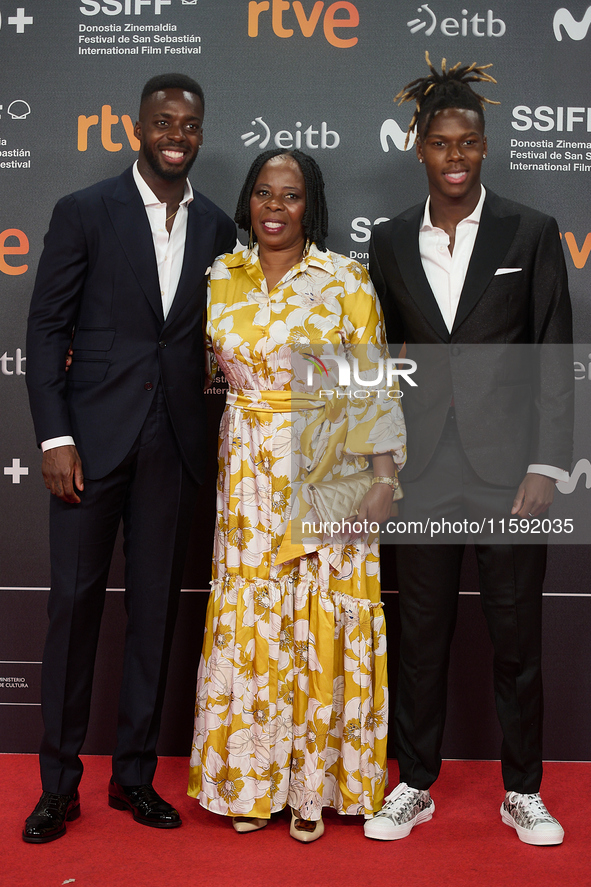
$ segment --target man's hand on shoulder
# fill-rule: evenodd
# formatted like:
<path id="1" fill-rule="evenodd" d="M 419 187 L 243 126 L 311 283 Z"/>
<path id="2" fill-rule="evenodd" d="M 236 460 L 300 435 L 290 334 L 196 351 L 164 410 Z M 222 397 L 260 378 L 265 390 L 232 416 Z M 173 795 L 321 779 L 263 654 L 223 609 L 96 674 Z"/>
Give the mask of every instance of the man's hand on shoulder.
<path id="1" fill-rule="evenodd" d="M 528 473 L 520 485 L 515 497 L 511 513 L 523 518 L 536 517 L 546 511 L 553 502 L 555 486 L 554 479 L 541 474 Z"/>
<path id="2" fill-rule="evenodd" d="M 81 501 L 76 492 L 84 490 L 84 478 L 81 460 L 75 445 L 66 445 L 52 448 L 45 451 L 43 455 L 42 472 L 46 487 L 54 495 L 66 502 L 76 504 Z"/>

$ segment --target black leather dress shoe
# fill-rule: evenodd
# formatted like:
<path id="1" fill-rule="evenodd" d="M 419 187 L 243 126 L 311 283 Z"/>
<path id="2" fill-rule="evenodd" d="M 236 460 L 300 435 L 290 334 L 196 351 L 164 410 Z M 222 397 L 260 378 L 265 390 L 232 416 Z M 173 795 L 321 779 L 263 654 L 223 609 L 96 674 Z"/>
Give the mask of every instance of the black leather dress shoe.
<path id="1" fill-rule="evenodd" d="M 22 835 L 24 841 L 31 843 L 44 843 L 52 841 L 66 834 L 66 821 L 71 821 L 80 817 L 80 799 L 78 791 L 72 794 L 63 795 L 44 791 L 32 814 L 27 818 Z"/>
<path id="2" fill-rule="evenodd" d="M 159 828 L 173 828 L 181 826 L 182 822 L 178 811 L 160 797 L 150 784 L 134 786 L 123 786 L 114 782 L 113 778 L 111 778 L 108 791 L 109 797 L 109 805 L 115 809 L 131 811 L 136 822 L 149 826 Z"/>

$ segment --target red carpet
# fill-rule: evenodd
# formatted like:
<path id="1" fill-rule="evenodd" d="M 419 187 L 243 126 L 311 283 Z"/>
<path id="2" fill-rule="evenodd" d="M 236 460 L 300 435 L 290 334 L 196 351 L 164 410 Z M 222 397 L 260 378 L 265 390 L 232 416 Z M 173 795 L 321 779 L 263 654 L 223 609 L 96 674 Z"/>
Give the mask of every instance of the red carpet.
<path id="1" fill-rule="evenodd" d="M 0 785 L 5 802 L 0 813 L 2 833 L 0 884 L 4 887 L 120 887 L 211 887 L 409 887 L 489 887 L 591 887 L 591 821 L 588 814 L 591 764 L 555 763 L 545 765 L 543 799 L 567 832 L 563 846 L 542 848 L 525 846 L 500 819 L 499 810 L 503 795 L 498 762 L 444 762 L 442 773 L 432 792 L 437 809 L 432 821 L 417 827 L 406 840 L 378 843 L 364 838 L 361 819 L 342 818 L 328 811 L 325 836 L 313 845 L 302 846 L 289 837 L 287 816 L 276 817 L 263 832 L 237 836 L 226 819 L 207 812 L 185 794 L 188 761 L 183 758 L 160 758 L 155 787 L 180 810 L 185 824 L 178 830 L 164 831 L 136 825 L 130 814 L 108 808 L 105 791 L 111 771 L 109 757 L 86 757 L 81 793 L 81 818 L 69 824 L 66 836 L 47 845 L 25 845 L 20 836 L 23 822 L 39 798 L 38 764 L 35 756 L 0 755 Z M 390 772 L 392 786 L 398 781 L 395 761 Z"/>

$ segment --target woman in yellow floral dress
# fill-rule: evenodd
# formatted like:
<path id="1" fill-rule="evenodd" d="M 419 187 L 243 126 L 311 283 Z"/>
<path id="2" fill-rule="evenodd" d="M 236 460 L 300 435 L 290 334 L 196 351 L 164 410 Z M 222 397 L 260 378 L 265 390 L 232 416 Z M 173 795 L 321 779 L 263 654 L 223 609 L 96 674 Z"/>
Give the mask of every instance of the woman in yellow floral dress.
<path id="1" fill-rule="evenodd" d="M 292 807 L 291 835 L 307 843 L 323 835 L 322 808 L 329 805 L 342 814 L 370 816 L 382 807 L 386 770 L 387 708 L 386 640 L 380 590 L 377 540 L 302 539 L 294 530 L 293 509 L 296 484 L 312 476 L 332 478 L 359 471 L 371 460 L 378 479 L 363 498 L 357 517 L 374 522 L 386 520 L 392 504 L 392 479 L 405 460 L 404 424 L 397 400 L 383 406 L 377 398 L 350 405 L 306 395 L 303 384 L 295 385 L 295 351 L 330 347 L 347 352 L 357 345 L 384 355 L 385 341 L 381 312 L 368 273 L 357 263 L 325 250 L 327 216 L 322 176 L 315 160 L 299 151 L 269 151 L 259 155 L 248 173 L 235 218 L 256 242 L 247 249 L 218 258 L 211 271 L 206 334 L 211 357 L 224 373 L 230 387 L 220 429 L 217 511 L 212 583 L 198 683 L 189 793 L 210 811 L 232 817 L 235 830 L 243 833 L 264 827 L 273 813 Z"/>

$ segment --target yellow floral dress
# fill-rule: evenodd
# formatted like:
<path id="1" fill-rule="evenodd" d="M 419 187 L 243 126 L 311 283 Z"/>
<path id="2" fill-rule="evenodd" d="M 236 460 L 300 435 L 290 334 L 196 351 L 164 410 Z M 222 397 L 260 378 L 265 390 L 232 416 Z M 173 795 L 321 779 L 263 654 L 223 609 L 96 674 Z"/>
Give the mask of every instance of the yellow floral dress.
<path id="1" fill-rule="evenodd" d="M 386 347 L 381 313 L 368 273 L 358 263 L 312 246 L 307 256 L 268 293 L 256 248 L 218 258 L 211 271 L 206 336 L 215 361 L 230 384 L 220 428 L 216 526 L 212 580 L 198 680 L 189 792 L 211 811 L 224 815 L 268 818 L 288 804 L 308 820 L 320 819 L 323 805 L 335 808 L 339 813 L 370 816 L 381 808 L 385 785 L 388 700 L 385 625 L 380 599 L 378 542 L 306 543 L 290 538 L 290 502 L 295 484 L 309 476 L 314 455 L 294 451 L 294 426 L 298 421 L 317 451 L 320 438 L 329 454 L 331 439 L 339 439 L 331 475 L 356 471 L 368 462 L 362 457 L 390 451 L 400 468 L 405 460 L 404 426 L 399 405 L 357 404 L 355 427 L 343 433 L 342 410 L 313 408 L 292 391 L 292 348 L 317 345 Z"/>

